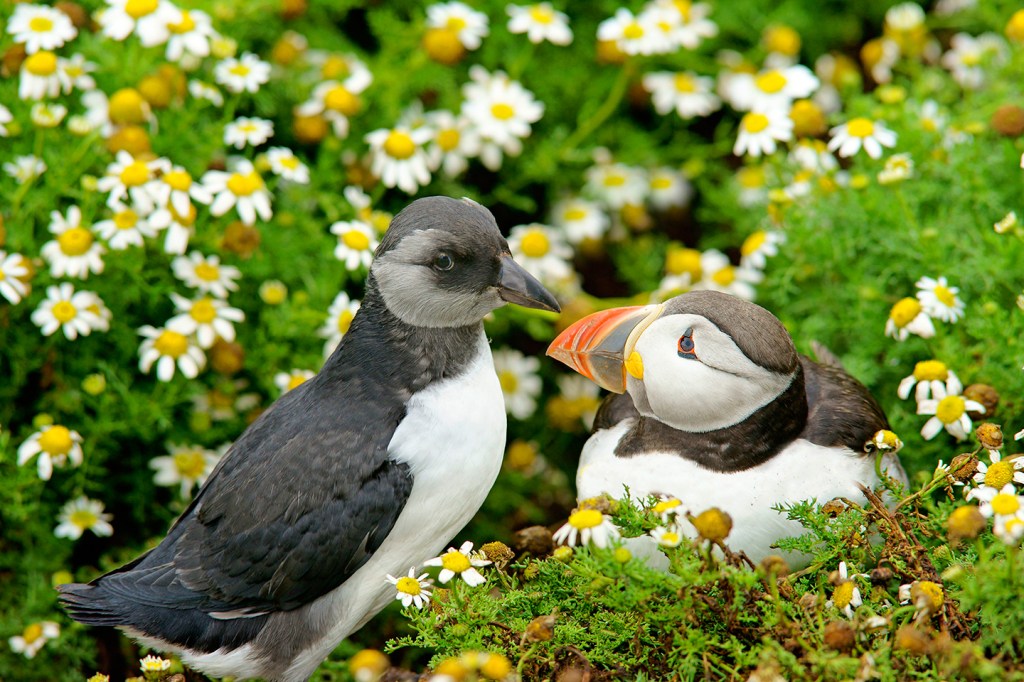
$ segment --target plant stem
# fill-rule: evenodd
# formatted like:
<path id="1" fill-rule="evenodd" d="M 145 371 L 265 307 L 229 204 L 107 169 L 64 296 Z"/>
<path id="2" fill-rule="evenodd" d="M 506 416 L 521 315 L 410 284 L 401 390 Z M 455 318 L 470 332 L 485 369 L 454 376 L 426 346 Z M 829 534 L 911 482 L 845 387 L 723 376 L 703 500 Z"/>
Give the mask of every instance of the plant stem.
<path id="1" fill-rule="evenodd" d="M 629 82 L 634 70 L 632 62 L 627 62 L 620 70 L 617 78 L 604 102 L 594 113 L 591 117 L 578 126 L 576 130 L 566 139 L 561 148 L 558 155 L 561 160 L 566 160 L 571 152 L 585 139 L 599 127 L 614 113 L 624 96 Z"/>

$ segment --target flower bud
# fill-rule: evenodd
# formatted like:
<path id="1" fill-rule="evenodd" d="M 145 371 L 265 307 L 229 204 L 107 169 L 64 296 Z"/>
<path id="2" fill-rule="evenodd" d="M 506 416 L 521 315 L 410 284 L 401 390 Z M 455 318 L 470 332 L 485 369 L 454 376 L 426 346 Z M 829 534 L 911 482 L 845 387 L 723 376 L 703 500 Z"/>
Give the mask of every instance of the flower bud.
<path id="1" fill-rule="evenodd" d="M 1000 425 L 985 422 L 978 426 L 975 431 L 977 437 L 982 446 L 990 450 L 997 450 L 1001 448 L 1003 444 L 1003 436 Z"/>
<path id="2" fill-rule="evenodd" d="M 719 542 L 725 539 L 731 531 L 732 527 L 732 518 L 716 506 L 701 513 L 690 520 L 701 537 L 714 542 Z"/>
<path id="3" fill-rule="evenodd" d="M 956 543 L 965 539 L 975 539 L 985 528 L 988 523 L 976 505 L 965 505 L 958 508 L 951 513 L 946 522 L 947 535 L 951 543 Z"/>
<path id="4" fill-rule="evenodd" d="M 823 638 L 825 645 L 836 651 L 843 652 L 851 651 L 855 645 L 856 641 L 855 631 L 848 622 L 836 620 L 829 623 L 824 629 Z"/>

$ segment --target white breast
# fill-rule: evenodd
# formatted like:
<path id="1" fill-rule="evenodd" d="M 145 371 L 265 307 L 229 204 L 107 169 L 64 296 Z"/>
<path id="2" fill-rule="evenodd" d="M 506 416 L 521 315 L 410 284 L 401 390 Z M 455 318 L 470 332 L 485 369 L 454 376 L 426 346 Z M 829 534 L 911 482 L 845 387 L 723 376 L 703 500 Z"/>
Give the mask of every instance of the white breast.
<path id="1" fill-rule="evenodd" d="M 598 432 L 585 444 L 577 474 L 577 487 L 580 500 L 605 493 L 621 498 L 626 486 L 636 501 L 644 501 L 650 494 L 664 494 L 679 498 L 691 513 L 697 514 L 711 507 L 718 507 L 732 516 L 733 529 L 725 544 L 736 551 L 744 551 L 756 562 L 770 554 L 781 554 L 769 546 L 778 539 L 802 534 L 806 531 L 799 523 L 772 509 L 776 505 L 797 502 L 813 498 L 821 503 L 841 495 L 855 501 L 864 501 L 858 482 L 870 487 L 877 483 L 873 458 L 863 456 L 846 448 L 827 448 L 799 438 L 769 461 L 747 470 L 723 473 L 703 468 L 690 460 L 667 451 L 618 458 L 613 452 L 620 439 L 633 425 L 633 420 L 626 420 L 610 429 Z M 900 478 L 904 475 L 895 458 L 885 463 L 892 474 Z M 805 560 L 801 557 L 786 556 L 793 566 Z M 692 525 L 682 522 L 681 529 L 692 533 Z"/>

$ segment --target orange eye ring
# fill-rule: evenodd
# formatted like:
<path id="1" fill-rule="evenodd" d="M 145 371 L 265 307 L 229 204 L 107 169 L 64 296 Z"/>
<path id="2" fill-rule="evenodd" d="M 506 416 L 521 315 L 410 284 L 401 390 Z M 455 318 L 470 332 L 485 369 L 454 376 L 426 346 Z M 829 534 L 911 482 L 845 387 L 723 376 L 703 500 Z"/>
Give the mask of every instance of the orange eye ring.
<path id="1" fill-rule="evenodd" d="M 689 327 L 679 339 L 677 345 L 677 352 L 680 357 L 691 359 L 697 359 L 695 351 L 695 344 L 693 338 L 693 329 Z"/>

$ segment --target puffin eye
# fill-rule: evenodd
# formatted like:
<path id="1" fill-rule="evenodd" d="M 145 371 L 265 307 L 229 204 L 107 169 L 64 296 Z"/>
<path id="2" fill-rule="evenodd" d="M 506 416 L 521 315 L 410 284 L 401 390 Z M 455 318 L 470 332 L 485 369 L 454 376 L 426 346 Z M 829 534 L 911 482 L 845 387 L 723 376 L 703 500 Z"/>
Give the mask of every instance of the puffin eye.
<path id="1" fill-rule="evenodd" d="M 434 268 L 440 271 L 450 271 L 454 266 L 454 260 L 447 252 L 440 252 L 435 258 L 433 264 Z"/>
<path id="2" fill-rule="evenodd" d="M 677 348 L 678 356 L 689 359 L 697 359 L 695 351 L 695 344 L 692 336 L 693 332 L 693 328 L 688 328 L 678 340 Z"/>

